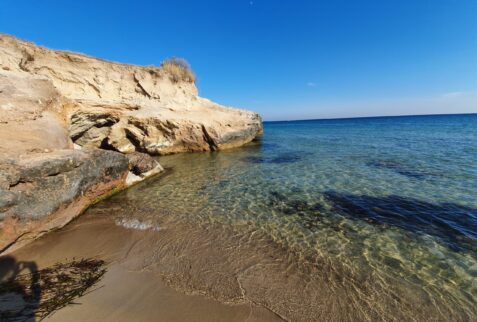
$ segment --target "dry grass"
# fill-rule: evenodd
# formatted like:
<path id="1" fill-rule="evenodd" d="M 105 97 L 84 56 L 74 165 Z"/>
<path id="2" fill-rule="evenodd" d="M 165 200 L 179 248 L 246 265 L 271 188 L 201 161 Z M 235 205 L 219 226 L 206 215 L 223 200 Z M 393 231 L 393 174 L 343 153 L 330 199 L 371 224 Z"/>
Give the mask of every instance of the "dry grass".
<path id="1" fill-rule="evenodd" d="M 166 60 L 161 63 L 161 69 L 168 74 L 171 80 L 176 83 L 183 81 L 184 82 L 194 83 L 196 80 L 196 76 L 192 70 L 188 62 L 181 58 L 176 58 L 175 57 Z"/>

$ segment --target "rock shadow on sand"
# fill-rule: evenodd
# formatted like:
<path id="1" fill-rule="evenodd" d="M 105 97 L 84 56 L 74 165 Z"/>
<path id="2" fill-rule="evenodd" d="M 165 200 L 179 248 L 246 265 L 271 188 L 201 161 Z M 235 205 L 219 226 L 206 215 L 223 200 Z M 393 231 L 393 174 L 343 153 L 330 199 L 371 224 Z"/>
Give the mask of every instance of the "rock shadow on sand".
<path id="1" fill-rule="evenodd" d="M 0 321 L 35 321 L 35 315 L 39 306 L 41 295 L 41 289 L 39 283 L 39 275 L 38 268 L 35 262 L 28 262 L 22 261 L 18 262 L 14 257 L 8 256 L 0 257 Z"/>

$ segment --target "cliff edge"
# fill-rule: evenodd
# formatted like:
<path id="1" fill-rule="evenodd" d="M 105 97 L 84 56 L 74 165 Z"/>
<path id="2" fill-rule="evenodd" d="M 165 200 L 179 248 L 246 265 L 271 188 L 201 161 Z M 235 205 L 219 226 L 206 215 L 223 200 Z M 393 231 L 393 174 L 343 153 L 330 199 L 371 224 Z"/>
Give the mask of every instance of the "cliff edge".
<path id="1" fill-rule="evenodd" d="M 55 109 L 69 126 L 68 131 L 72 141 L 79 146 L 92 147 L 102 147 L 126 153 L 134 151 L 140 151 L 156 155 L 180 152 L 217 150 L 238 146 L 250 141 L 262 130 L 261 119 L 257 113 L 222 106 L 200 97 L 194 82 L 175 78 L 162 67 L 143 67 L 110 62 L 70 52 L 49 50 L 5 35 L 0 35 L 0 66 L 2 78 L 14 76 L 46 80 L 66 102 Z"/>

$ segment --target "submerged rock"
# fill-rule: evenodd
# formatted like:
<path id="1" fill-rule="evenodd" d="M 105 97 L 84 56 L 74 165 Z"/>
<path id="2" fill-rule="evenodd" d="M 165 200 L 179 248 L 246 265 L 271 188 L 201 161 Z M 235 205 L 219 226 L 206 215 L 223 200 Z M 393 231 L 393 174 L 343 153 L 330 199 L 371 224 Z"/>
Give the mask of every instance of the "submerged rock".
<path id="1" fill-rule="evenodd" d="M 394 227 L 413 233 L 433 236 L 454 251 L 465 250 L 475 254 L 477 250 L 477 209 L 449 202 L 433 203 L 396 195 L 379 196 L 356 195 L 331 191 L 327 191 L 324 195 L 326 199 L 332 206 L 332 211 L 351 219 L 364 221 L 369 224 L 379 226 L 383 228 Z"/>
<path id="2" fill-rule="evenodd" d="M 380 169 L 391 170 L 399 174 L 410 178 L 422 180 L 432 175 L 428 172 L 417 169 L 412 168 L 394 160 L 379 160 L 377 161 L 368 162 L 367 165 L 368 166 Z"/>
<path id="3" fill-rule="evenodd" d="M 282 153 L 275 155 L 253 155 L 245 157 L 242 160 L 246 162 L 257 164 L 267 163 L 272 164 L 283 164 L 299 162 L 303 159 L 304 152 L 296 152 L 290 151 L 288 152 Z"/>

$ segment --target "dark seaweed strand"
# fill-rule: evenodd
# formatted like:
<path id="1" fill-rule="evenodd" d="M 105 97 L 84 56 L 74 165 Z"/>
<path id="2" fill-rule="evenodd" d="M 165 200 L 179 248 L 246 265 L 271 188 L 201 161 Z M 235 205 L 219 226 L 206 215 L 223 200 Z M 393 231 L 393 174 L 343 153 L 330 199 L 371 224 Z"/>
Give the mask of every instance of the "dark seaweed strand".
<path id="1" fill-rule="evenodd" d="M 24 309 L 18 312 L 14 312 L 4 311 L 0 312 L 0 321 L 10 320 L 17 321 L 22 321 L 34 317 L 42 320 L 62 308 L 74 303 L 74 300 L 84 295 L 87 290 L 95 284 L 102 278 L 106 271 L 104 267 L 105 262 L 101 260 L 89 259 L 84 259 L 65 263 L 59 263 L 32 273 L 18 275 L 11 281 L 0 284 L 0 295 L 8 293 L 16 293 L 22 296 L 27 305 Z"/>

